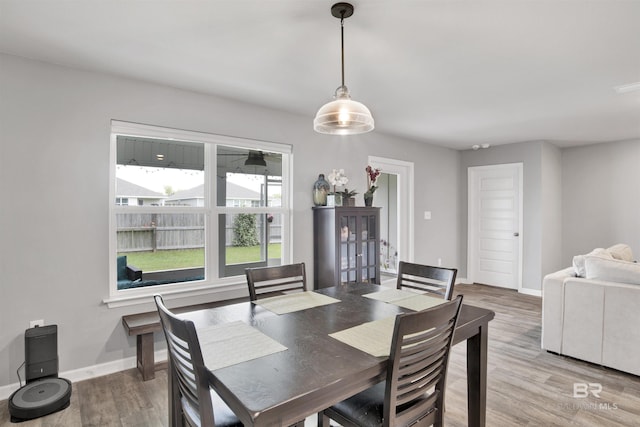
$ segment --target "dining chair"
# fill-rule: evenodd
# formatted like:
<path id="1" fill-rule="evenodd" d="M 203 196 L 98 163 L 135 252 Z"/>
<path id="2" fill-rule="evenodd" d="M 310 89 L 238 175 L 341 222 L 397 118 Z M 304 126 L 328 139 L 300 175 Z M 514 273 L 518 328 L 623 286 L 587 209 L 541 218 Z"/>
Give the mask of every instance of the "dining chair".
<path id="1" fill-rule="evenodd" d="M 386 376 L 386 380 L 323 411 L 319 418 L 319 426 L 328 426 L 330 418 L 344 426 L 386 426 L 429 425 L 442 426 L 447 368 L 452 339 L 463 299 L 461 294 L 455 300 L 447 302 L 423 311 L 401 314 L 396 317 Z"/>
<path id="2" fill-rule="evenodd" d="M 457 273 L 457 269 L 430 266 L 411 263 L 400 261 L 399 264 L 397 279 L 397 289 L 409 288 L 437 295 L 447 300 L 451 300 L 453 295 L 453 290 Z"/>
<path id="3" fill-rule="evenodd" d="M 160 295 L 154 295 L 155 301 L 168 347 L 169 368 L 173 390 L 169 390 L 169 406 L 182 415 L 182 420 L 192 427 L 225 426 L 242 426 L 241 422 L 210 385 L 207 370 L 204 363 L 200 345 L 193 321 L 180 319 L 167 309 Z"/>
<path id="4" fill-rule="evenodd" d="M 306 288 L 306 276 L 304 263 L 267 267 L 249 268 L 245 270 L 249 290 L 250 300 L 254 301 L 259 298 L 276 295 L 286 291 L 300 290 L 305 292 Z"/>

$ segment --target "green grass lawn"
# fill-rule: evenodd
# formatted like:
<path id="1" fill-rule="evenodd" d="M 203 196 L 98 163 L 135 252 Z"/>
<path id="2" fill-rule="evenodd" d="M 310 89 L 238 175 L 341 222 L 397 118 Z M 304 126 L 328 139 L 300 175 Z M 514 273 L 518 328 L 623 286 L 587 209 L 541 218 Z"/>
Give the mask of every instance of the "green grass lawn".
<path id="1" fill-rule="evenodd" d="M 128 264 L 133 265 L 145 272 L 185 268 L 204 267 L 204 249 L 184 249 L 182 250 L 163 250 L 155 252 L 136 252 L 120 253 L 117 255 L 126 255 Z M 227 265 L 251 262 L 256 262 L 261 260 L 260 251 L 260 246 L 252 246 L 248 247 L 226 247 L 226 261 Z M 281 244 L 269 244 L 268 253 L 268 258 L 281 258 Z"/>

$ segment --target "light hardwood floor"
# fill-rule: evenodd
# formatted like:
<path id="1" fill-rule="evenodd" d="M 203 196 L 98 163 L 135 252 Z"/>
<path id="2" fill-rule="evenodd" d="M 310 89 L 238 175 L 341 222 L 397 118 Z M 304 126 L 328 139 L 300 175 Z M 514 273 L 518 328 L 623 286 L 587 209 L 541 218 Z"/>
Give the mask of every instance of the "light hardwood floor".
<path id="1" fill-rule="evenodd" d="M 522 426 L 640 426 L 640 377 L 634 376 L 573 359 L 548 353 L 540 349 L 541 318 L 541 299 L 508 290 L 480 285 L 457 285 L 455 294 L 464 293 L 466 303 L 488 308 L 495 311 L 496 315 L 489 328 L 487 423 L 489 427 Z M 10 424 L 6 400 L 0 403 L 0 425 L 28 427 L 63 426 L 167 426 L 166 370 L 158 371 L 154 380 L 143 383 L 137 371 L 130 370 L 73 384 L 73 393 L 70 407 L 58 413 L 19 424 Z M 466 360 L 464 343 L 455 346 L 450 361 L 446 402 L 445 422 L 447 426 L 465 426 L 467 422 L 466 413 Z M 574 383 L 599 383 L 603 387 L 599 398 L 573 398 Z M 309 417 L 307 425 L 315 425 L 315 417 Z"/>

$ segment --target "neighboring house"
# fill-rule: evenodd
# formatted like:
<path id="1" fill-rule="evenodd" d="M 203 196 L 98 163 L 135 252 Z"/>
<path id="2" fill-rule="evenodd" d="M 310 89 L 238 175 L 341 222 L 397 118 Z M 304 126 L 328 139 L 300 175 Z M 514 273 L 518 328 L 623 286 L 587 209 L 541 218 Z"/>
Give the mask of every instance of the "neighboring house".
<path id="1" fill-rule="evenodd" d="M 260 206 L 260 193 L 245 187 L 229 182 L 227 182 L 226 189 L 227 187 L 226 204 L 227 207 L 256 207 Z"/>
<path id="2" fill-rule="evenodd" d="M 172 195 L 168 197 L 165 201 L 165 206 L 181 206 L 204 207 L 204 184 L 197 186 L 190 189 L 177 191 Z"/>
<path id="3" fill-rule="evenodd" d="M 260 207 L 260 193 L 248 188 L 229 182 L 227 182 L 226 189 L 227 189 L 226 202 L 226 207 Z M 189 189 L 177 191 L 165 200 L 165 205 L 170 206 L 185 206 L 204 207 L 204 184 Z"/>
<path id="4" fill-rule="evenodd" d="M 116 177 L 116 204 L 122 206 L 147 206 L 152 205 L 154 206 L 163 205 L 167 196 L 163 194 L 132 183 Z"/>

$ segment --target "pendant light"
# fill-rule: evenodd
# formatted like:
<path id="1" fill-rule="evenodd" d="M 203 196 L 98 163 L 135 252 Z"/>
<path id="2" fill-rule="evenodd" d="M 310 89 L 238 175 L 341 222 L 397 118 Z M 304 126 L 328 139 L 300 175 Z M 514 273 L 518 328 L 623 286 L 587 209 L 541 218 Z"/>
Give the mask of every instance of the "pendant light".
<path id="1" fill-rule="evenodd" d="M 248 156 L 244 163 L 244 165 L 251 166 L 262 166 L 266 167 L 267 165 L 266 161 L 264 157 L 264 153 L 262 151 L 258 151 L 250 150 L 248 154 Z"/>
<path id="2" fill-rule="evenodd" d="M 319 109 L 314 120 L 314 130 L 320 133 L 328 134 L 351 135 L 369 132 L 374 129 L 374 120 L 368 108 L 362 103 L 352 100 L 344 81 L 344 19 L 353 15 L 354 8 L 351 4 L 342 2 L 332 5 L 331 12 L 333 16 L 340 19 L 341 23 L 341 51 L 342 73 L 342 82 L 341 86 L 337 88 L 334 96 L 334 100 L 326 104 Z"/>

